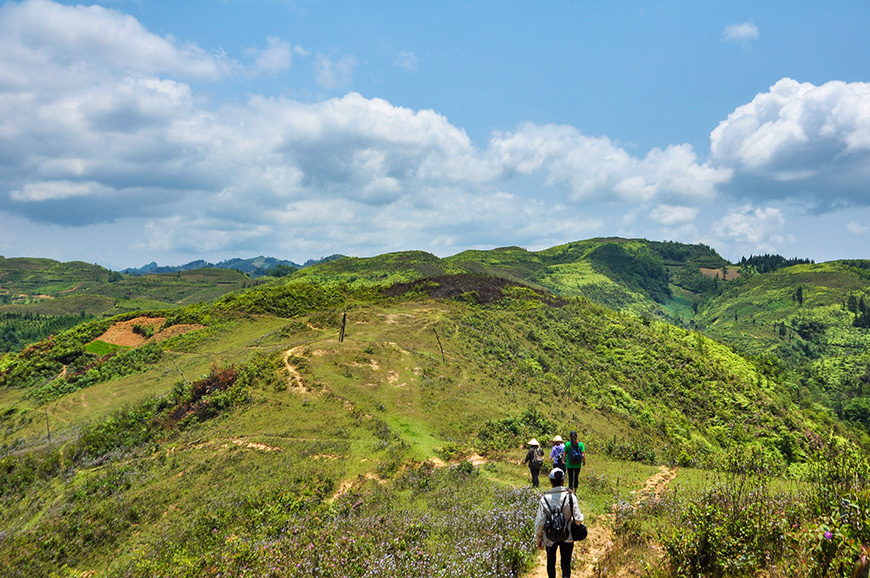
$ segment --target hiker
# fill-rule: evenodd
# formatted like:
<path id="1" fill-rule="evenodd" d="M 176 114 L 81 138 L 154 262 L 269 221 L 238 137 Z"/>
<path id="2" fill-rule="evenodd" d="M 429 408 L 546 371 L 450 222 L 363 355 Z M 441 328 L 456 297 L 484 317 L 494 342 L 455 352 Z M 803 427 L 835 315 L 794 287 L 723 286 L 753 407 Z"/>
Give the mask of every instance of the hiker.
<path id="1" fill-rule="evenodd" d="M 564 452 L 566 457 L 566 463 L 568 479 L 568 487 L 570 491 L 575 493 L 578 486 L 579 475 L 582 466 L 586 465 L 585 451 L 585 447 L 583 443 L 578 440 L 578 435 L 577 431 L 570 431 L 570 441 L 566 444 Z"/>
<path id="2" fill-rule="evenodd" d="M 540 470 L 543 464 L 543 452 L 538 441 L 533 438 L 527 442 L 529 449 L 523 463 L 527 463 L 530 471 L 532 484 L 535 488 L 539 487 L 539 476 Z"/>
<path id="3" fill-rule="evenodd" d="M 556 435 L 552 440 L 553 446 L 550 456 L 553 463 L 553 468 L 558 468 L 564 472 L 565 468 L 564 443 L 560 435 Z"/>
<path id="4" fill-rule="evenodd" d="M 556 467 L 548 474 L 553 489 L 547 492 L 541 497 L 535 521 L 535 532 L 537 547 L 541 549 L 546 548 L 547 558 L 547 570 L 548 578 L 556 578 L 556 552 L 559 551 L 562 574 L 562 578 L 569 578 L 571 573 L 571 560 L 574 546 L 570 530 L 564 532 L 562 536 L 555 536 L 556 540 L 551 539 L 550 532 L 547 528 L 548 517 L 552 520 L 554 514 L 561 512 L 562 516 L 561 522 L 569 528 L 573 527 L 574 522 L 582 522 L 584 518 L 580 510 L 574 495 L 563 486 L 564 472 Z M 551 521 L 550 528 L 556 527 Z"/>

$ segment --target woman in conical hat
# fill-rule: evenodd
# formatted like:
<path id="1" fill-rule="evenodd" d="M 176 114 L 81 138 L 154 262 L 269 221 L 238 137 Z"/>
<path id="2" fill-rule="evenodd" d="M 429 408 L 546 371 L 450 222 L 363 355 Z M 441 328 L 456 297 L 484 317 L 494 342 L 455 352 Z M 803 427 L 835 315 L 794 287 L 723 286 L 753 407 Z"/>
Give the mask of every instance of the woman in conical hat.
<path id="1" fill-rule="evenodd" d="M 533 438 L 527 442 L 529 449 L 523 463 L 527 463 L 530 470 L 532 484 L 535 488 L 539 487 L 539 475 L 541 467 L 543 464 L 543 452 L 538 441 L 534 438 Z"/>

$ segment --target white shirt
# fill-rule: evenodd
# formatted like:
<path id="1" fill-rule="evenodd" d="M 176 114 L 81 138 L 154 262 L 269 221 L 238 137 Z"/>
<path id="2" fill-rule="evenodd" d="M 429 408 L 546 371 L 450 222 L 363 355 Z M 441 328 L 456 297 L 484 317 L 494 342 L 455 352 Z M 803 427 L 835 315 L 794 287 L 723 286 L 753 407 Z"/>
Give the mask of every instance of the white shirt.
<path id="1" fill-rule="evenodd" d="M 545 525 L 548 509 L 555 508 L 562 504 L 563 512 L 566 520 L 571 524 L 572 519 L 578 522 L 582 522 L 585 519 L 579 509 L 577 498 L 564 486 L 558 486 L 549 491 L 545 492 L 540 500 L 535 522 L 535 531 L 536 543 L 542 543 L 548 547 L 554 544 L 548 539 L 545 532 Z M 574 541 L 569 537 L 564 541 L 569 542 Z"/>

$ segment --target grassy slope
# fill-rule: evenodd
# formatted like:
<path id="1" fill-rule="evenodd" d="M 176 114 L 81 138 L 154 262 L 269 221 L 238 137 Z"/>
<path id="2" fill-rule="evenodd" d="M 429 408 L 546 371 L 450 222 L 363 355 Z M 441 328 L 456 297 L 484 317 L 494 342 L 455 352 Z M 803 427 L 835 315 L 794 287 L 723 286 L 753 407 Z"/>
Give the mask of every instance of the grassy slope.
<path id="1" fill-rule="evenodd" d="M 535 288 L 545 288 L 558 295 L 571 296 L 581 295 L 613 308 L 642 314 L 663 316 L 670 319 L 685 319 L 690 315 L 692 304 L 699 300 L 698 287 L 692 286 L 689 291 L 673 285 L 674 294 L 666 297 L 635 274 L 643 267 L 645 257 L 652 259 L 679 284 L 687 271 L 697 273 L 700 267 L 721 267 L 728 264 L 714 251 L 704 246 L 619 238 L 597 238 L 567 244 L 536 252 L 517 247 L 505 247 L 486 251 L 470 250 L 442 259 L 427 253 L 416 251 L 393 253 L 370 258 L 345 258 L 299 270 L 289 277 L 295 281 L 316 283 L 345 283 L 355 286 L 383 286 L 446 274 L 467 273 L 495 276 Z M 619 247 L 619 259 L 604 254 L 609 247 Z"/>
<path id="2" fill-rule="evenodd" d="M 175 273 L 134 277 L 119 274 L 95 265 L 79 262 L 62 263 L 47 259 L 16 258 L 12 259 L 0 258 L 0 292 L 4 297 L 0 312 L 52 315 L 77 314 L 83 311 L 89 315 L 111 315 L 138 309 L 174 307 L 204 301 L 211 301 L 225 294 L 256 283 L 237 271 L 221 269 L 204 269 Z"/>
<path id="3" fill-rule="evenodd" d="M 777 360 L 772 363 L 790 371 L 799 371 L 795 387 L 806 405 L 820 403 L 833 410 L 841 417 L 859 422 L 866 428 L 870 428 L 870 415 L 863 409 L 870 406 L 870 356 L 866 353 L 870 347 L 870 331 L 852 326 L 854 315 L 843 307 L 850 295 L 870 297 L 870 280 L 865 270 L 854 267 L 844 261 L 831 263 L 798 265 L 729 282 L 722 288 L 721 294 L 708 301 L 699 311 L 695 323 L 714 339 L 731 344 L 746 354 Z M 797 288 L 802 290 L 803 304 L 797 300 Z"/>
<path id="4" fill-rule="evenodd" d="M 22 389 L 7 389 L 0 394 L 3 456 L 21 456 L 51 448 L 71 447 L 86 422 L 98 422 L 119 407 L 132 406 L 156 395 L 168 395 L 180 381 L 179 370 L 191 381 L 208 372 L 211 366 L 241 363 L 255 353 L 275 355 L 279 361 L 291 349 L 290 361 L 302 374 L 304 390 L 287 378 L 253 389 L 250 402 L 217 418 L 167 433 L 129 458 L 123 454 L 93 463 L 80 463 L 60 476 L 32 486 L 26 500 L 3 501 L 4 534 L 12 541 L 30 536 L 103 535 L 78 549 L 71 542 L 65 556 L 41 564 L 42 569 L 65 561 L 78 569 L 130 569 L 159 548 L 177 549 L 182 558 L 171 562 L 181 568 L 198 556 L 192 544 L 217 552 L 236 546 L 207 542 L 207 526 L 220 525 L 208 516 L 227 516 L 228 533 L 242 533 L 232 502 L 251 499 L 261 508 L 287 491 L 312 492 L 317 500 L 329 499 L 347 482 L 358 491 L 376 486 L 372 480 L 395 478 L 409 464 L 440 455 L 486 451 L 494 459 L 519 457 L 526 434 L 546 438 L 578 428 L 600 473 L 620 471 L 626 485 L 597 482 L 586 492 L 582 508 L 603 513 L 612 491 L 626 492 L 650 472 L 644 465 L 617 465 L 601 455 L 613 442 L 651 446 L 661 458 L 689 463 L 708 460 L 734 442 L 755 446 L 777 459 L 784 434 L 807 442 L 835 425 L 827 416 L 805 412 L 790 402 L 788 394 L 727 348 L 694 333 L 614 312 L 582 300 L 556 308 L 543 305 L 529 289 L 503 287 L 505 299 L 485 305 L 417 296 L 374 300 L 362 294 L 291 319 L 257 315 L 235 316 L 168 345 L 167 357 L 144 373 L 102 383 L 37 407 Z M 478 435 L 534 407 L 553 425 L 553 431 L 529 430 L 499 434 L 493 444 Z M 526 477 L 521 465 L 499 460 L 484 475 L 500 484 L 521 484 Z M 78 491 L 95 492 L 107 483 L 122 485 L 110 492 L 112 511 L 93 504 L 76 511 Z M 227 304 L 266 307 L 263 297 L 276 298 L 274 290 L 254 289 L 245 301 L 231 299 Z M 337 340 L 340 312 L 347 310 L 348 324 L 344 343 Z M 52 444 L 45 437 L 46 413 L 52 428 Z M 281 451 L 266 451 L 248 443 L 262 444 Z"/>
<path id="5" fill-rule="evenodd" d="M 837 356 L 851 349 L 862 350 L 869 346 L 868 331 L 851 327 L 853 315 L 842 308 L 850 293 L 870 295 L 870 279 L 838 261 L 820 264 L 797 265 L 769 273 L 755 275 L 726 283 L 719 295 L 700 308 L 697 324 L 713 337 L 733 344 L 742 350 L 752 354 L 780 351 L 786 357 L 790 341 L 803 340 L 796 332 L 802 321 L 817 320 L 825 326 L 825 332 L 814 342 L 825 356 Z M 803 305 L 796 300 L 797 287 L 803 288 Z M 778 325 L 785 322 L 788 334 L 780 337 Z"/>

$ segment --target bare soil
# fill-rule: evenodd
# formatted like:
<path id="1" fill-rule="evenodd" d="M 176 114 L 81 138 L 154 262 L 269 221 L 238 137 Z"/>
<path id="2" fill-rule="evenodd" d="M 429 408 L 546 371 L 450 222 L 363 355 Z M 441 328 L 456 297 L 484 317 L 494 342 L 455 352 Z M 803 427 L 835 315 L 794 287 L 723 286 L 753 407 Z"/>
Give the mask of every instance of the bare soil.
<path id="1" fill-rule="evenodd" d="M 739 271 L 735 268 L 727 268 L 727 274 L 723 276 L 722 269 L 700 268 L 701 273 L 709 277 L 714 277 L 720 279 L 728 280 L 732 280 L 740 277 Z"/>
<path id="2" fill-rule="evenodd" d="M 204 328 L 204 325 L 192 324 L 183 324 L 173 325 L 163 330 L 158 329 L 167 320 L 162 317 L 148 317 L 142 316 L 130 320 L 116 323 L 100 336 L 96 340 L 115 345 L 126 347 L 136 347 L 148 341 L 160 341 L 195 330 Z M 135 332 L 133 328 L 137 325 L 143 327 L 153 327 L 156 332 L 149 338 Z"/>

